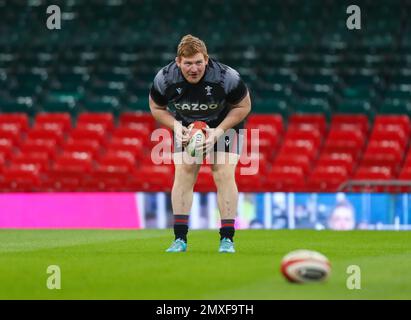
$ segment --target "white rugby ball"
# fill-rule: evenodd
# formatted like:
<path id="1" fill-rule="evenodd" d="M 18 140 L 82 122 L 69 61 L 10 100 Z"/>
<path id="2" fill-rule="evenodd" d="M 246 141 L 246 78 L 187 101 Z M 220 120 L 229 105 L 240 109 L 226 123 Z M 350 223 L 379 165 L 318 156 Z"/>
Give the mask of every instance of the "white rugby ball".
<path id="1" fill-rule="evenodd" d="M 281 272 L 288 281 L 297 283 L 318 282 L 324 281 L 329 277 L 331 270 L 331 265 L 327 257 L 318 252 L 309 250 L 297 250 L 291 252 L 284 256 L 281 262 Z"/>
<path id="2" fill-rule="evenodd" d="M 205 122 L 200 121 L 196 121 L 188 126 L 188 128 L 190 131 L 190 137 L 187 145 L 186 148 L 187 153 L 192 157 L 203 157 L 203 154 L 198 154 L 200 153 L 195 150 L 204 143 L 206 139 L 205 131 L 204 130 L 209 127 L 208 126 Z"/>

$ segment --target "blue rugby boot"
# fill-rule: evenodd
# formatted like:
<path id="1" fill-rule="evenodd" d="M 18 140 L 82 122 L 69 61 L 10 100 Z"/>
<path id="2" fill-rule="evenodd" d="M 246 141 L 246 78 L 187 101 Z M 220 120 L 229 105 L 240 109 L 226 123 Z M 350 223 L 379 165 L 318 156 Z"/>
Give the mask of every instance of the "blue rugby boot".
<path id="1" fill-rule="evenodd" d="M 167 252 L 185 252 L 187 249 L 187 243 L 181 239 L 179 238 L 174 241 L 173 242 L 171 246 L 165 251 Z"/>
<path id="2" fill-rule="evenodd" d="M 223 238 L 220 242 L 219 252 L 222 253 L 235 253 L 234 244 L 231 240 L 227 238 Z"/>

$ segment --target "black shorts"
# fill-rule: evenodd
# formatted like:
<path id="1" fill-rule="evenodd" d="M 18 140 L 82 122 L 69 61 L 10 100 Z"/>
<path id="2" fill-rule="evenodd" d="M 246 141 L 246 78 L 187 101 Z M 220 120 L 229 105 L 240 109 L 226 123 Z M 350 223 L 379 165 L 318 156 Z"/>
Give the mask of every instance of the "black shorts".
<path id="1" fill-rule="evenodd" d="M 227 130 L 223 136 L 221 136 L 214 146 L 214 152 L 218 152 L 233 153 L 240 155 L 242 151 L 243 144 L 244 138 L 244 131 L 241 129 L 244 129 L 244 120 L 231 129 Z M 210 128 L 216 128 L 222 121 L 205 121 Z M 179 152 L 184 151 L 184 148 L 174 143 L 174 152 Z M 189 123 L 180 120 L 183 126 L 188 127 Z"/>

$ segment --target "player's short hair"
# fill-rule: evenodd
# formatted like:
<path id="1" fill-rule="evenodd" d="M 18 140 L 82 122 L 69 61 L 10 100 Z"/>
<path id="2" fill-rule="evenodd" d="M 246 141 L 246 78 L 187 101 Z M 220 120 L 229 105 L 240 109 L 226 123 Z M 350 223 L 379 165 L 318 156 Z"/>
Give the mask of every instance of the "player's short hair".
<path id="1" fill-rule="evenodd" d="M 190 34 L 183 36 L 178 46 L 177 52 L 177 56 L 178 58 L 185 57 L 191 57 L 198 53 L 202 53 L 204 56 L 204 58 L 208 58 L 208 55 L 206 46 L 204 42 L 200 39 Z"/>

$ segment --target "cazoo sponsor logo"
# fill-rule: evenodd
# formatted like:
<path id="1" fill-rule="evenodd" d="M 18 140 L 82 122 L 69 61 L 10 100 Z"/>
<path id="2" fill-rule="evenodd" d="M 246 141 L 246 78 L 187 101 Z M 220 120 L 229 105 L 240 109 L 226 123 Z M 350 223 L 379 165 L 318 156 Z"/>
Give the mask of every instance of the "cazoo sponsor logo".
<path id="1" fill-rule="evenodd" d="M 182 110 L 199 111 L 203 111 L 217 109 L 219 105 L 217 104 L 208 104 L 210 105 L 205 104 L 191 103 L 192 104 L 185 103 L 183 104 L 174 104 L 175 108 L 178 110 Z"/>

